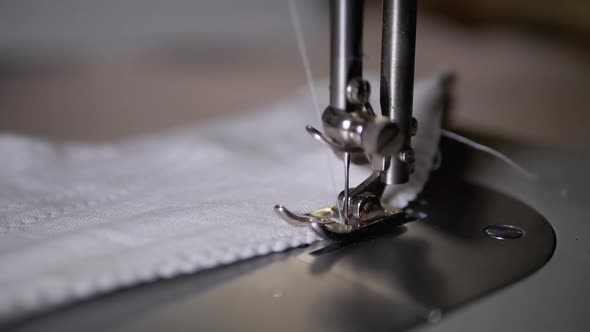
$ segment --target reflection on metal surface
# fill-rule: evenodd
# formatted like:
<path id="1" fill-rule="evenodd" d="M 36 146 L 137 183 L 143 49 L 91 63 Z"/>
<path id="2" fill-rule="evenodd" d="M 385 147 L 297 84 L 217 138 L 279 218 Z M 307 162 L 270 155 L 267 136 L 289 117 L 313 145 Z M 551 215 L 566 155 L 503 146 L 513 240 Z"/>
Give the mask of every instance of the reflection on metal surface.
<path id="1" fill-rule="evenodd" d="M 394 311 L 400 306 L 425 323 L 440 320 L 443 314 L 456 307 L 520 279 L 544 265 L 555 249 L 555 238 L 553 230 L 544 218 L 523 204 L 500 194 L 453 179 L 439 176 L 433 178 L 420 198 L 409 207 L 409 216 L 415 221 L 404 224 L 401 228 L 391 226 L 389 231 L 382 230 L 347 242 L 333 244 L 298 257 L 310 265 L 310 273 L 317 276 L 334 275 L 352 285 L 359 285 L 395 302 Z M 345 292 L 327 301 L 352 315 L 359 304 L 355 299 L 349 298 Z M 497 241 L 489 237 L 507 239 L 519 239 L 515 241 Z M 496 225 L 497 220 L 504 220 L 512 225 Z M 323 303 L 317 306 L 325 308 L 329 303 Z"/>
<path id="2" fill-rule="evenodd" d="M 524 231 L 520 228 L 508 225 L 490 225 L 485 228 L 484 232 L 491 237 L 499 240 L 516 239 L 520 238 L 524 235 Z"/>

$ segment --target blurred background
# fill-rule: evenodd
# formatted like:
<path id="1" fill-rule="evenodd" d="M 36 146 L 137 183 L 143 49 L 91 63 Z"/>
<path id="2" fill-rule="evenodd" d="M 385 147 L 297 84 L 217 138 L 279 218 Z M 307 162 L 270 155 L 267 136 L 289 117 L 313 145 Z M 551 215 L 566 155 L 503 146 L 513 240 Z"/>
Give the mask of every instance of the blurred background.
<path id="1" fill-rule="evenodd" d="M 100 0 L 0 0 L 0 131 L 64 140 L 107 142 L 135 135 L 151 134 L 255 109 L 284 97 L 305 85 L 305 77 L 296 46 L 286 0 Z M 472 135 L 583 153 L 590 152 L 590 0 L 521 0 L 421 0 L 419 8 L 416 74 L 419 79 L 441 69 L 452 68 L 458 73 L 455 107 L 448 120 L 449 128 Z M 297 0 L 315 77 L 322 80 L 328 77 L 329 39 L 328 0 Z M 378 72 L 380 57 L 381 2 L 367 0 L 365 23 L 366 71 Z"/>

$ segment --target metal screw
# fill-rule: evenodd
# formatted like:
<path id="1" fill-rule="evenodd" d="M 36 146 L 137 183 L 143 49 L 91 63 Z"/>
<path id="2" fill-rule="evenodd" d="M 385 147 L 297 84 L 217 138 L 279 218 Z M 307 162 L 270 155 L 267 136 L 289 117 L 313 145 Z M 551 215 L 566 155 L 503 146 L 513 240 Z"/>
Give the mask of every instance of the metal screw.
<path id="1" fill-rule="evenodd" d="M 415 154 L 413 149 L 409 148 L 409 149 L 404 150 L 399 153 L 398 157 L 402 162 L 410 164 L 414 163 L 415 159 Z"/>
<path id="2" fill-rule="evenodd" d="M 361 105 L 365 104 L 369 101 L 371 89 L 368 81 L 356 78 L 358 79 L 352 79 L 348 84 L 346 88 L 346 93 L 348 101 L 353 104 Z"/>
<path id="3" fill-rule="evenodd" d="M 485 228 L 484 231 L 487 235 L 491 237 L 499 240 L 516 239 L 520 238 L 524 235 L 524 231 L 517 227 L 509 225 L 490 225 Z"/>

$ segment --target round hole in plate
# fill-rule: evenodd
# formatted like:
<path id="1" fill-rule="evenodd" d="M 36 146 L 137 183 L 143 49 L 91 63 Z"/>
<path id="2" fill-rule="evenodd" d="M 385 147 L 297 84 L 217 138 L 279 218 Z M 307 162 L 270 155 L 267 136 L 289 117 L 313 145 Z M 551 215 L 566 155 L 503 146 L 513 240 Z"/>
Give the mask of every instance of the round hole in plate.
<path id="1" fill-rule="evenodd" d="M 509 225 L 490 225 L 485 228 L 484 232 L 489 236 L 496 239 L 501 240 L 509 240 L 516 239 L 520 238 L 524 236 L 524 231 L 517 227 Z"/>

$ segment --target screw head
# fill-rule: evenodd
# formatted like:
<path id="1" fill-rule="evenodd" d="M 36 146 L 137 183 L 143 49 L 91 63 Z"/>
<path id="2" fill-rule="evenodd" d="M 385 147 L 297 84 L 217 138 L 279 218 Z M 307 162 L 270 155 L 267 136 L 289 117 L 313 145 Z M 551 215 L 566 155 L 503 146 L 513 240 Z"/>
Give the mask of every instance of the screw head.
<path id="1" fill-rule="evenodd" d="M 352 79 L 348 84 L 346 88 L 346 92 L 348 101 L 353 104 L 360 105 L 366 104 L 369 100 L 371 91 L 370 84 L 368 81 L 361 79 Z"/>
<path id="2" fill-rule="evenodd" d="M 398 157 L 402 162 L 410 164 L 414 163 L 415 159 L 415 154 L 413 149 L 409 148 L 404 150 L 399 153 Z"/>

